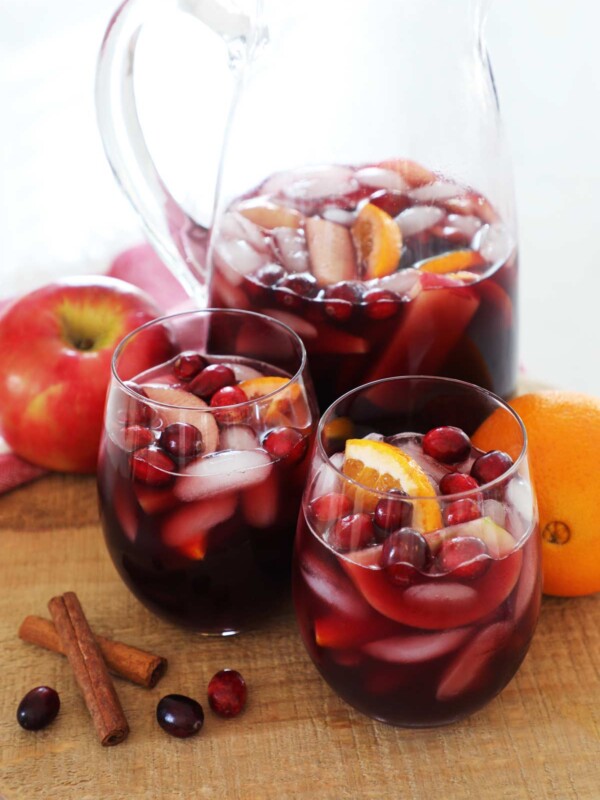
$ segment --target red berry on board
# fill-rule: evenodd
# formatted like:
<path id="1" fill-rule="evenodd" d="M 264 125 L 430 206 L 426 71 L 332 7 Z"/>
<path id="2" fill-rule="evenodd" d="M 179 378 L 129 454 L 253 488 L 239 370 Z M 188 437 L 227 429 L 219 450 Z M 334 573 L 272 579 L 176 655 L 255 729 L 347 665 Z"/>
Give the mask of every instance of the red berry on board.
<path id="1" fill-rule="evenodd" d="M 230 718 L 237 716 L 245 707 L 247 700 L 247 687 L 244 679 L 238 671 L 230 669 L 223 669 L 215 674 L 208 685 L 208 698 L 211 709 L 220 716 Z"/>
<path id="2" fill-rule="evenodd" d="M 204 721 L 204 712 L 202 706 L 194 699 L 178 694 L 171 694 L 162 698 L 157 705 L 156 714 L 157 721 L 161 728 L 171 735 L 178 738 L 188 738 L 198 733 L 202 728 Z"/>

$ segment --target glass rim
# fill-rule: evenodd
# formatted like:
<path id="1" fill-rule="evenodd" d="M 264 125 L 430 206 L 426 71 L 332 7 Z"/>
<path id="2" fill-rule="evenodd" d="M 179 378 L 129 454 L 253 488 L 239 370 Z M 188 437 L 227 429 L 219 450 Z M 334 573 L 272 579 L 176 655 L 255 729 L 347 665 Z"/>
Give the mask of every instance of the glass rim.
<path id="1" fill-rule="evenodd" d="M 275 398 L 293 384 L 298 382 L 307 365 L 307 355 L 305 346 L 299 335 L 289 326 L 277 319 L 260 313 L 242 309 L 225 309 L 209 307 L 202 309 L 196 309 L 163 315 L 147 322 L 130 332 L 122 339 L 113 354 L 111 361 L 111 373 L 121 389 L 138 401 L 142 401 L 148 405 L 199 413 L 214 413 L 233 409 L 248 408 L 260 402 L 267 401 Z M 283 385 L 264 395 L 235 404 L 212 407 L 207 403 L 206 407 L 174 405 L 144 397 L 119 376 L 117 369 L 117 362 L 126 346 L 130 343 L 131 339 L 142 331 L 155 325 L 176 320 L 182 317 L 215 314 L 254 318 L 279 328 L 285 333 L 297 344 L 300 354 L 300 364 L 294 375 L 287 379 Z"/>
<path id="2" fill-rule="evenodd" d="M 428 375 L 408 375 L 406 376 L 394 376 L 373 381 L 352 389 L 335 400 L 322 414 L 315 433 L 317 450 L 328 467 L 346 482 L 362 490 L 386 499 L 400 499 L 407 502 L 428 501 L 451 501 L 470 498 L 488 491 L 514 477 L 518 472 L 521 465 L 527 454 L 528 440 L 526 429 L 519 415 L 500 397 L 491 391 L 462 380 Z M 518 456 L 508 470 L 494 480 L 472 489 L 456 493 L 421 496 L 407 494 L 399 498 L 394 490 L 384 491 L 372 488 L 348 476 L 332 462 L 323 445 L 322 434 L 331 412 L 342 402 L 353 395 L 357 395 L 375 386 L 391 382 L 404 382 L 425 380 L 441 384 L 448 384 L 461 387 L 480 394 L 494 401 L 511 415 L 521 432 L 522 438 L 522 445 Z"/>

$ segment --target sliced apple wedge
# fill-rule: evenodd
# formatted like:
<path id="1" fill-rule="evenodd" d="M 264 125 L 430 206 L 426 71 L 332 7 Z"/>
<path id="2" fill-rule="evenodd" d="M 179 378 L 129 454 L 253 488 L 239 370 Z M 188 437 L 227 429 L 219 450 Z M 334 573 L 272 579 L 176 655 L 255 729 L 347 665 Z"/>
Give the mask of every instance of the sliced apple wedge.
<path id="1" fill-rule="evenodd" d="M 218 425 L 212 413 L 202 411 L 208 407 L 202 399 L 183 389 L 179 389 L 166 386 L 148 384 L 143 387 L 149 399 L 161 404 L 165 404 L 158 409 L 161 418 L 166 426 L 175 422 L 186 422 L 195 426 L 201 432 L 203 443 L 202 455 L 206 455 L 213 452 L 217 449 L 219 436 Z"/>
<path id="2" fill-rule="evenodd" d="M 306 220 L 305 228 L 312 272 L 320 285 L 328 285 L 355 279 L 357 272 L 356 257 L 351 235 L 348 229 L 343 226 L 318 217 L 311 217 Z"/>

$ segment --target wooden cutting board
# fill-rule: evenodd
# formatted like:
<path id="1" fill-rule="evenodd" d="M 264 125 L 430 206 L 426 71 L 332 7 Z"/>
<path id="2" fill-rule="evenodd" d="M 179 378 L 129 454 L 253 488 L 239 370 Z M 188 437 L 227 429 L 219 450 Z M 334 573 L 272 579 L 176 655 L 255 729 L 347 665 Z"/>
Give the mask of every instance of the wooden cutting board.
<path id="1" fill-rule="evenodd" d="M 0 498 L 0 797 L 6 800 L 194 800 L 198 798 L 233 800 L 353 800 L 357 798 L 400 798 L 414 800 L 570 800 L 600 799 L 600 596 L 569 600 L 545 599 L 534 644 L 520 672 L 499 698 L 470 720 L 440 730 L 398 730 L 363 717 L 339 700 L 317 674 L 299 640 L 290 606 L 280 609 L 263 631 L 226 639 L 207 639 L 186 633 L 153 618 L 126 590 L 108 558 L 98 522 L 94 479 L 53 475 Z M 66 659 L 19 641 L 15 632 L 26 614 L 46 615 L 47 599 L 70 588 L 78 592 L 94 630 L 170 657 L 169 671 L 156 688 L 147 690 L 117 679 L 117 688 L 132 729 L 127 741 L 113 749 L 100 747 Z M 192 740 L 176 740 L 166 735 L 155 722 L 155 706 L 161 696 L 173 692 L 188 694 L 204 702 L 207 713 L 204 730 Z M 215 671 L 226 666 L 241 670 L 249 683 L 247 712 L 235 720 L 216 719 L 205 703 L 206 684 Z M 63 703 L 58 719 L 44 731 L 33 733 L 22 730 L 15 721 L 16 706 L 27 690 L 46 683 L 59 691 Z"/>

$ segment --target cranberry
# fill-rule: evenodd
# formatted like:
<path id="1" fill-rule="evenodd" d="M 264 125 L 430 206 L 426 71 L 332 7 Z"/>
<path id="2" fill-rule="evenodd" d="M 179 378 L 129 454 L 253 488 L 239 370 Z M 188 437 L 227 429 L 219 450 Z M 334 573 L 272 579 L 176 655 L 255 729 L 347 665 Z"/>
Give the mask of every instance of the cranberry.
<path id="1" fill-rule="evenodd" d="M 314 499 L 309 506 L 309 515 L 312 522 L 316 524 L 319 529 L 327 526 L 331 523 L 343 516 L 349 515 L 352 509 L 352 501 L 348 496 L 340 493 L 332 492 Z"/>
<path id="2" fill-rule="evenodd" d="M 259 269 L 256 274 L 256 280 L 265 286 L 273 286 L 286 276 L 286 271 L 278 264 L 271 263 L 264 266 Z"/>
<path id="3" fill-rule="evenodd" d="M 359 285 L 349 282 L 341 282 L 327 287 L 324 291 L 324 309 L 326 314 L 336 321 L 346 321 L 352 314 L 355 306 L 361 302 L 362 297 L 362 293 Z"/>
<path id="4" fill-rule="evenodd" d="M 470 438 L 459 428 L 451 426 L 445 426 L 432 429 L 423 437 L 422 444 L 423 452 L 427 455 L 442 463 L 448 464 L 462 461 L 469 455 L 471 448 Z"/>
<path id="5" fill-rule="evenodd" d="M 483 575 L 489 567 L 491 562 L 486 544 L 478 537 L 457 537 L 443 542 L 436 560 L 436 566 L 443 572 L 452 572 L 455 577 L 466 579 L 474 579 Z"/>
<path id="6" fill-rule="evenodd" d="M 236 383 L 235 375 L 232 369 L 224 365 L 218 364 L 211 364 L 201 371 L 193 380 L 190 385 L 190 391 L 194 394 L 204 399 L 208 399 L 220 389 L 226 386 L 232 385 Z"/>
<path id="7" fill-rule="evenodd" d="M 309 273 L 300 273 L 298 274 L 292 274 L 285 277 L 278 283 L 278 288 L 284 288 L 302 297 L 313 298 L 318 294 L 319 290 L 318 284 L 316 278 Z"/>
<path id="8" fill-rule="evenodd" d="M 478 481 L 480 485 L 489 483 L 507 472 L 513 464 L 513 461 L 507 453 L 497 450 L 493 450 L 482 455 L 475 460 L 471 468 L 471 475 Z"/>
<path id="9" fill-rule="evenodd" d="M 369 202 L 393 217 L 397 216 L 403 211 L 411 205 L 411 201 L 406 195 L 399 191 L 395 190 L 387 190 L 383 189 L 376 192 L 370 197 Z"/>
<path id="10" fill-rule="evenodd" d="M 282 459 L 290 464 L 298 462 L 304 457 L 307 447 L 307 439 L 299 430 L 289 427 L 279 427 L 269 432 L 263 440 L 263 446 L 271 456 L 277 459 Z"/>
<path id="11" fill-rule="evenodd" d="M 130 458 L 131 470 L 135 479 L 150 486 L 159 487 L 163 487 L 168 485 L 173 482 L 174 476 L 172 473 L 175 468 L 175 464 L 166 452 L 156 446 L 149 446 L 135 451 Z"/>
<path id="12" fill-rule="evenodd" d="M 156 714 L 157 721 L 161 728 L 171 735 L 180 738 L 188 738 L 198 733 L 202 728 L 204 721 L 204 712 L 202 706 L 194 699 L 178 694 L 170 694 L 162 698 L 157 705 Z"/>
<path id="13" fill-rule="evenodd" d="M 361 513 L 342 517 L 335 522 L 328 534 L 328 543 L 334 548 L 339 551 L 347 551 L 361 549 L 372 543 L 374 539 L 375 530 L 372 518 L 369 514 Z"/>
<path id="14" fill-rule="evenodd" d="M 148 446 L 154 442 L 154 432 L 150 429 L 141 425 L 128 425 L 123 432 L 123 447 L 129 452 Z"/>
<path id="15" fill-rule="evenodd" d="M 401 490 L 393 490 L 393 493 L 397 495 L 399 499 L 385 498 L 379 500 L 374 511 L 374 519 L 378 528 L 387 533 L 409 526 L 412 520 L 413 509 L 411 503 L 399 498 L 408 496 Z"/>
<path id="16" fill-rule="evenodd" d="M 173 373 L 180 381 L 187 382 L 193 379 L 200 371 L 206 367 L 207 363 L 205 358 L 200 354 L 192 352 L 187 352 L 179 355 L 175 361 L 173 367 Z"/>
<path id="17" fill-rule="evenodd" d="M 220 716 L 230 718 L 237 716 L 245 707 L 247 699 L 247 686 L 242 676 L 238 671 L 230 669 L 223 669 L 216 673 L 209 682 L 208 689 L 208 698 L 211 709 Z"/>
<path id="18" fill-rule="evenodd" d="M 464 498 L 451 503 L 444 509 L 443 514 L 444 524 L 448 526 L 457 525 L 465 523 L 481 517 L 481 513 L 479 505 L 476 501 L 470 498 Z"/>
<path id="19" fill-rule="evenodd" d="M 188 460 L 200 454 L 203 448 L 203 441 L 201 432 L 194 426 L 190 423 L 176 422 L 167 426 L 162 432 L 159 440 L 162 448 L 170 455 L 178 460 Z"/>
<path id="20" fill-rule="evenodd" d="M 399 306 L 399 297 L 391 291 L 379 289 L 373 289 L 366 293 L 363 298 L 365 304 L 365 313 L 370 319 L 381 320 L 389 318 L 397 313 Z"/>
<path id="21" fill-rule="evenodd" d="M 39 686 L 29 691 L 23 698 L 19 704 L 17 711 L 17 721 L 23 729 L 36 731 L 42 729 L 51 723 L 56 717 L 60 708 L 60 699 L 58 693 L 52 688 L 45 686 Z"/>
<path id="22" fill-rule="evenodd" d="M 456 472 L 450 472 L 443 476 L 439 484 L 439 489 L 441 494 L 446 495 L 469 491 L 477 489 L 479 485 L 473 477 L 464 473 Z"/>
<path id="23" fill-rule="evenodd" d="M 290 310 L 299 310 L 303 305 L 303 300 L 300 295 L 284 287 L 276 286 L 276 299 L 279 304 Z"/>
<path id="24" fill-rule="evenodd" d="M 413 582 L 418 575 L 418 571 L 424 568 L 429 558 L 429 548 L 427 542 L 423 536 L 413 529 L 405 527 L 389 535 L 383 543 L 380 562 L 385 571 L 387 578 L 393 583 L 400 586 L 406 586 Z"/>
<path id="25" fill-rule="evenodd" d="M 226 386 L 218 390 L 212 397 L 210 403 L 211 407 L 218 407 L 236 405 L 247 401 L 248 399 L 245 391 L 236 385 L 234 386 Z"/>

